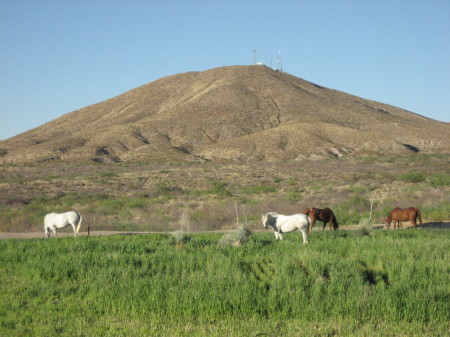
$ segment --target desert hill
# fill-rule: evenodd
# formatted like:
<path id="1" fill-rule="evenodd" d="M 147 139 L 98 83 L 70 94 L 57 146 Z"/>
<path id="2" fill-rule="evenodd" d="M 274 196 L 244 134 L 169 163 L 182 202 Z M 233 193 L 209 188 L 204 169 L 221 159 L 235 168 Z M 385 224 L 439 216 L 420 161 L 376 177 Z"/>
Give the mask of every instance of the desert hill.
<path id="1" fill-rule="evenodd" d="M 138 160 L 155 161 L 233 160 L 290 160 L 336 156 L 355 156 L 386 153 L 431 152 L 450 152 L 450 124 L 436 121 L 402 109 L 323 87 L 288 74 L 278 72 L 264 66 L 232 66 L 213 69 L 201 72 L 190 72 L 162 78 L 105 101 L 69 113 L 29 131 L 0 142 L 0 163 L 34 162 L 51 160 L 128 161 Z"/>

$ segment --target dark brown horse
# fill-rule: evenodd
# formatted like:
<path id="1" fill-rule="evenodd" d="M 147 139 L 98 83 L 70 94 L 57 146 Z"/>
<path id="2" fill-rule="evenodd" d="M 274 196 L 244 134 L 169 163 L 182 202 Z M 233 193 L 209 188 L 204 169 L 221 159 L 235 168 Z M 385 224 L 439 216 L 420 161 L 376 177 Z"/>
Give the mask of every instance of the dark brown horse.
<path id="1" fill-rule="evenodd" d="M 390 226 L 392 221 L 394 221 L 394 229 L 402 227 L 403 229 L 402 222 L 405 221 L 410 221 L 414 227 L 418 226 L 417 225 L 417 217 L 422 225 L 422 221 L 421 214 L 418 208 L 414 207 L 411 207 L 403 209 L 399 207 L 395 207 L 390 213 L 387 217 L 385 225 L 388 229 Z"/>
<path id="2" fill-rule="evenodd" d="M 305 208 L 304 212 L 310 219 L 310 224 L 309 231 L 311 231 L 314 226 L 315 223 L 317 219 L 318 220 L 323 222 L 323 231 L 325 228 L 327 223 L 330 224 L 330 229 L 334 229 L 334 230 L 338 229 L 339 225 L 333 212 L 330 208 L 319 209 L 317 208 Z"/>

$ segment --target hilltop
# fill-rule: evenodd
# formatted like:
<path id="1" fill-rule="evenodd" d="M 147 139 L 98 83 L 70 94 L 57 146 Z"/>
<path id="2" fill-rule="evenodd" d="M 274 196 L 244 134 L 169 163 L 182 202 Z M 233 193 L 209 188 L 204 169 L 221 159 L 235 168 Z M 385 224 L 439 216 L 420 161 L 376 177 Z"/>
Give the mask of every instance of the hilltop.
<path id="1" fill-rule="evenodd" d="M 69 113 L 29 131 L 0 142 L 0 163 L 18 163 L 47 161 L 51 160 L 108 162 L 131 161 L 180 162 L 224 160 L 229 161 L 270 161 L 312 159 L 316 158 L 416 152 L 429 153 L 449 152 L 450 146 L 450 125 L 396 107 L 365 99 L 315 84 L 286 73 L 281 73 L 264 66 L 229 66 L 198 72 L 189 72 L 161 78 L 110 99 Z"/>

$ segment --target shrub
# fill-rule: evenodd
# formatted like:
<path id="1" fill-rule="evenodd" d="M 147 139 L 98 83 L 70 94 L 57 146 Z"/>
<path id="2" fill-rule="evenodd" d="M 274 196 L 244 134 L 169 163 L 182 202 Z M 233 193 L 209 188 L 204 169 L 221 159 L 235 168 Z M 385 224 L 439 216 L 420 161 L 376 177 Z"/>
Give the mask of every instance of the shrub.
<path id="1" fill-rule="evenodd" d="M 195 191 L 193 194 L 198 196 L 203 195 L 209 195 L 213 194 L 221 197 L 225 197 L 232 196 L 232 194 L 227 188 L 228 184 L 223 182 L 217 181 L 212 181 L 213 187 L 209 189 L 201 191 Z"/>
<path id="2" fill-rule="evenodd" d="M 237 231 L 232 233 L 227 234 L 222 237 L 219 242 L 220 245 L 235 245 L 239 246 L 248 242 L 250 235 L 252 235 L 252 231 L 246 226 L 244 225 L 239 227 Z"/>
<path id="3" fill-rule="evenodd" d="M 183 189 L 177 186 L 169 186 L 167 183 L 163 182 L 159 182 L 156 187 L 156 191 L 155 192 L 157 196 L 169 196 L 171 197 L 176 194 L 183 194 Z"/>
<path id="4" fill-rule="evenodd" d="M 434 174 L 427 178 L 427 180 L 428 184 L 433 187 L 436 188 L 444 186 L 449 186 L 450 184 L 450 175 L 446 174 Z"/>
<path id="5" fill-rule="evenodd" d="M 126 207 L 133 208 L 145 208 L 147 203 L 145 202 L 147 201 L 139 198 L 131 198 L 129 199 L 128 199 L 125 205 Z"/>
<path id="6" fill-rule="evenodd" d="M 286 195 L 286 199 L 291 203 L 295 203 L 301 200 L 302 198 L 301 193 L 298 191 L 291 191 Z"/>
<path id="7" fill-rule="evenodd" d="M 373 228 L 372 223 L 371 223 L 369 218 L 362 218 L 359 220 L 359 224 L 358 228 L 355 233 L 360 236 L 369 236 L 373 230 Z"/>
<path id="8" fill-rule="evenodd" d="M 422 182 L 425 181 L 425 177 L 422 173 L 418 172 L 409 172 L 399 176 L 399 180 L 407 182 L 416 183 Z"/>
<path id="9" fill-rule="evenodd" d="M 173 232 L 172 236 L 173 236 L 175 243 L 177 246 L 181 246 L 185 243 L 190 241 L 191 239 L 191 237 L 181 230 L 176 230 L 178 231 Z"/>
<path id="10" fill-rule="evenodd" d="M 283 181 L 283 179 L 279 177 L 274 177 L 273 179 L 274 183 L 279 183 Z"/>
<path id="11" fill-rule="evenodd" d="M 189 209 L 184 209 L 179 219 L 179 226 L 181 231 L 185 231 L 189 232 L 190 230 L 190 216 L 188 210 Z"/>
<path id="12" fill-rule="evenodd" d="M 233 194 L 226 188 L 228 184 L 223 182 L 218 181 L 214 181 L 213 184 L 213 189 L 210 191 L 214 194 L 225 197 L 226 196 L 230 196 Z"/>
<path id="13" fill-rule="evenodd" d="M 235 233 L 228 233 L 230 234 L 225 234 L 219 241 L 219 245 L 227 246 L 235 244 L 237 242 Z"/>
<path id="14" fill-rule="evenodd" d="M 237 233 L 236 233 L 238 240 L 241 244 L 248 242 L 249 238 L 252 233 L 252 232 L 246 225 L 242 225 L 244 226 L 239 227 Z"/>

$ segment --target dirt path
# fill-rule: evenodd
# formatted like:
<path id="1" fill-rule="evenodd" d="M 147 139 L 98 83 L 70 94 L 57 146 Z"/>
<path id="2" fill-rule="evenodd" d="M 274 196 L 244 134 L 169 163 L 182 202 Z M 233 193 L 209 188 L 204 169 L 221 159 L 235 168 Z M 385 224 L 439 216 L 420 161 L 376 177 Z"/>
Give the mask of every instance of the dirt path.
<path id="1" fill-rule="evenodd" d="M 45 238 L 44 231 L 40 232 L 21 232 L 23 233 L 15 232 L 0 232 L 0 240 L 5 239 L 22 239 L 41 238 Z M 141 234 L 139 233 L 134 233 L 115 231 L 92 231 L 89 236 L 107 236 L 119 234 L 125 235 L 126 234 Z M 68 237 L 73 236 L 73 233 L 58 233 L 58 237 Z M 86 232 L 79 232 L 77 236 L 86 236 L 89 234 Z M 52 235 L 53 238 L 53 234 Z"/>
<path id="2" fill-rule="evenodd" d="M 0 232 L 0 240 L 9 239 L 24 239 L 41 238 L 45 238 L 44 232 Z M 149 234 L 157 232 L 138 232 L 116 231 L 91 231 L 89 236 L 100 236 L 123 235 Z M 425 223 L 421 226 L 418 227 L 418 229 L 425 228 L 437 228 L 450 229 L 450 221 L 446 221 L 442 222 L 431 222 Z M 343 230 L 354 230 L 359 227 L 356 225 L 352 225 L 350 226 L 341 226 L 340 229 Z M 58 237 L 69 237 L 73 236 L 73 233 L 67 232 L 62 233 L 58 233 Z M 385 226 L 381 224 L 377 224 L 373 226 L 375 230 L 383 230 Z M 77 236 L 86 236 L 89 234 L 86 232 L 79 232 Z M 410 224 L 405 224 L 403 228 L 411 228 Z M 318 231 L 319 229 L 317 226 L 313 231 Z"/>

